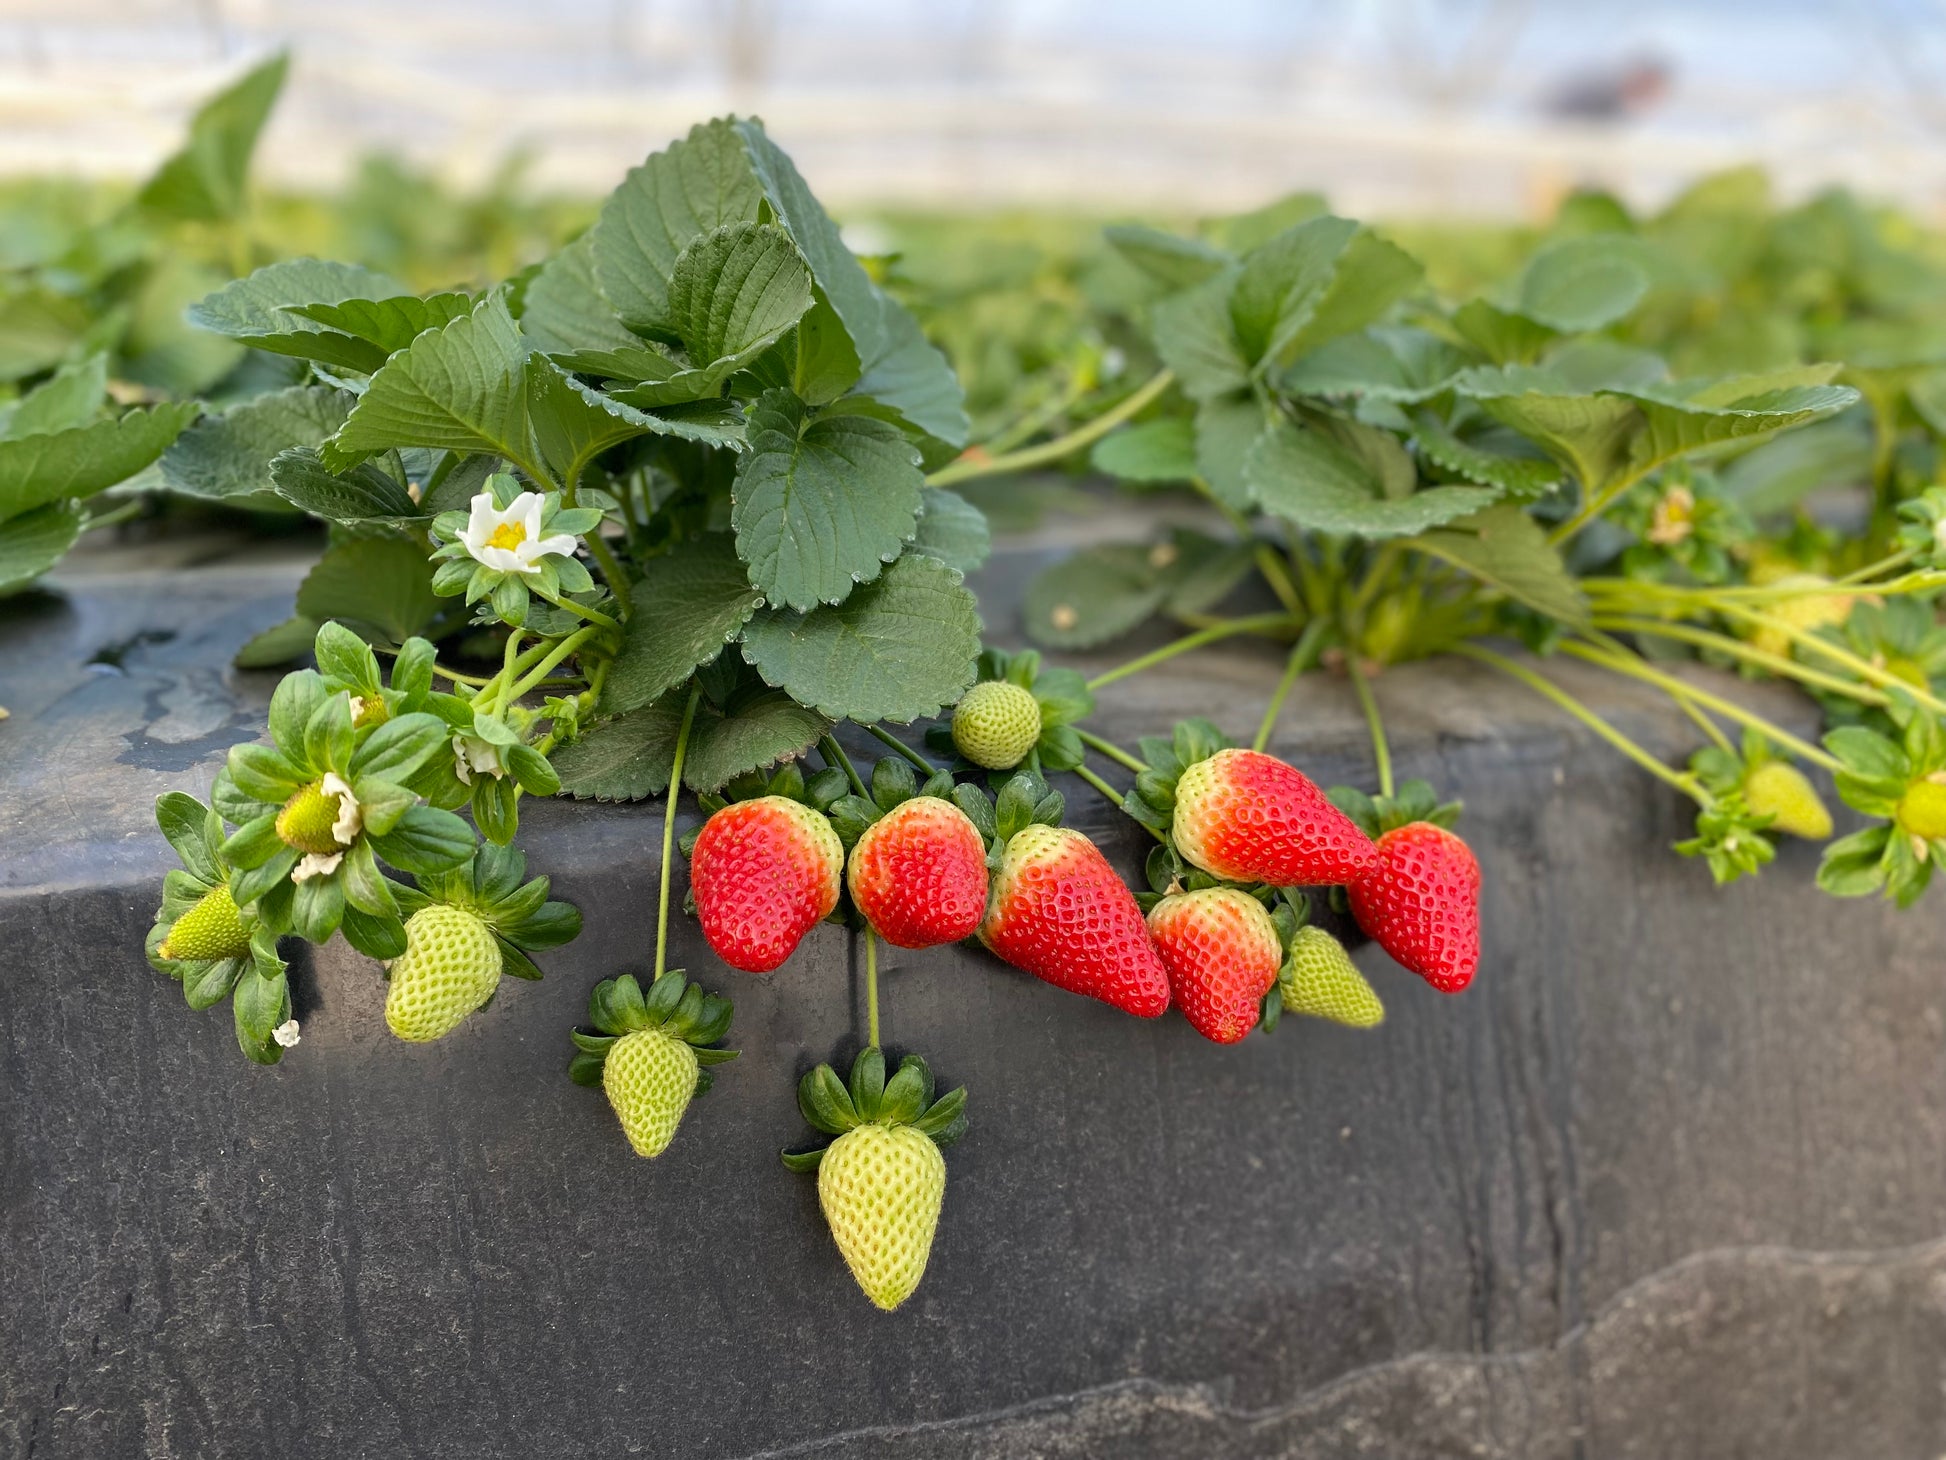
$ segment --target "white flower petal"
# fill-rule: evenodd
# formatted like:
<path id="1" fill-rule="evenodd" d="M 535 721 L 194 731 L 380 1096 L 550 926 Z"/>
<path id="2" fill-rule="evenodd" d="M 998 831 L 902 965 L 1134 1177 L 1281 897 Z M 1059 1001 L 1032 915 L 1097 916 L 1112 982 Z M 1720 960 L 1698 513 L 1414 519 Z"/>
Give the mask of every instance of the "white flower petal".
<path id="1" fill-rule="evenodd" d="M 298 1044 L 301 1038 L 299 1022 L 293 1018 L 276 1027 L 272 1032 L 272 1038 L 280 1047 L 289 1048 Z"/>
<path id="2" fill-rule="evenodd" d="M 524 562 L 533 563 L 542 557 L 550 554 L 571 555 L 576 548 L 576 538 L 566 534 L 554 534 L 546 537 L 532 539 L 522 542 L 516 551 Z"/>
<path id="3" fill-rule="evenodd" d="M 519 555 L 528 545 L 523 543 L 520 549 L 509 549 L 490 545 L 468 550 L 476 560 L 489 567 L 505 573 L 533 573 L 539 570 Z"/>
<path id="4" fill-rule="evenodd" d="M 332 828 L 334 840 L 341 846 L 350 846 L 362 829 L 362 809 L 348 784 L 334 772 L 327 772 L 319 786 L 324 794 L 338 796 L 338 814 Z"/>
<path id="5" fill-rule="evenodd" d="M 491 493 L 482 491 L 471 499 L 468 527 L 461 533 L 461 539 L 471 551 L 483 545 L 501 523 L 502 519 L 495 507 Z"/>
<path id="6" fill-rule="evenodd" d="M 328 854 L 307 853 L 292 870 L 291 881 L 297 885 L 316 876 L 329 876 L 338 869 L 344 855 L 341 851 Z"/>
<path id="7" fill-rule="evenodd" d="M 533 492 L 523 492 L 513 500 L 503 517 L 503 521 L 518 522 L 527 540 L 536 540 L 541 536 L 544 499 L 541 494 Z"/>

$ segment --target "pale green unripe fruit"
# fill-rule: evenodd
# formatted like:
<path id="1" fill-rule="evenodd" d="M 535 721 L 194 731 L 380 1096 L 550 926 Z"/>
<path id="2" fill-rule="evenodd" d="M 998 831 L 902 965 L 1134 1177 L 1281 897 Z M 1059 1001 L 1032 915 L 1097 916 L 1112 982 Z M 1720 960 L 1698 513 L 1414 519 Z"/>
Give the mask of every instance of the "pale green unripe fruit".
<path id="1" fill-rule="evenodd" d="M 1030 691 L 1008 681 L 988 681 L 975 685 L 960 701 L 953 715 L 952 736 L 956 748 L 971 762 L 988 769 L 1001 770 L 1017 766 L 1032 750 L 1040 737 L 1042 726 L 1040 706 Z"/>

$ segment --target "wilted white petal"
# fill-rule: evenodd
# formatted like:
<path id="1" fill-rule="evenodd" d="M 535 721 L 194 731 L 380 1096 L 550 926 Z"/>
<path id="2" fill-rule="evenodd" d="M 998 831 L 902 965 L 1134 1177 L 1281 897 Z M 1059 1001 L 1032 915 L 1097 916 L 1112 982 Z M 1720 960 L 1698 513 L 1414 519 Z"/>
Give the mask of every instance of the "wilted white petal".
<path id="1" fill-rule="evenodd" d="M 300 1043 L 300 1026 L 298 1021 L 293 1018 L 276 1027 L 272 1032 L 272 1038 L 280 1047 L 289 1048 Z"/>
<path id="2" fill-rule="evenodd" d="M 338 815 L 332 827 L 333 839 L 341 846 L 350 846 L 362 829 L 362 809 L 348 784 L 334 772 L 327 772 L 319 786 L 325 795 L 336 795 L 338 799 Z"/>
<path id="3" fill-rule="evenodd" d="M 313 877 L 330 875 L 338 869 L 344 855 L 341 851 L 328 854 L 306 853 L 291 872 L 291 882 L 300 884 Z"/>

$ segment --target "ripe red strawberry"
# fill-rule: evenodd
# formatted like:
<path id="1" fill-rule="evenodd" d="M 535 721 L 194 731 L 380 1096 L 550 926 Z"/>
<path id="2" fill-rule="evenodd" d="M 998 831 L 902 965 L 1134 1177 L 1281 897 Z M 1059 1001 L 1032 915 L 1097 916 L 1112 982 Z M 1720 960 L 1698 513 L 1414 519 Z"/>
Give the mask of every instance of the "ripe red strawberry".
<path id="1" fill-rule="evenodd" d="M 1015 833 L 1006 847 L 988 914 L 980 929 L 981 942 L 1005 961 L 1063 989 L 1103 1000 L 1139 1017 L 1158 1017 L 1169 1007 L 1169 980 L 1131 892 L 1094 844 L 1079 832 L 1035 823 Z"/>
<path id="2" fill-rule="evenodd" d="M 1176 845 L 1188 862 L 1221 879 L 1283 886 L 1349 884 L 1373 867 L 1378 856 L 1369 838 L 1302 773 L 1274 757 L 1252 750 L 1227 748 L 1189 766 L 1176 783 L 1172 830 Z"/>
<path id="3" fill-rule="evenodd" d="M 1456 993 L 1469 986 L 1479 960 L 1478 896 L 1482 878 L 1476 859 L 1460 836 L 1428 822 L 1418 820 L 1384 833 L 1377 842 L 1378 862 L 1373 870 L 1347 887 L 1349 903 L 1359 925 L 1400 964 L 1442 991 Z"/>
<path id="4" fill-rule="evenodd" d="M 1148 927 L 1168 974 L 1171 993 L 1190 1024 L 1206 1037 L 1224 1045 L 1242 1040 L 1257 1024 L 1263 996 L 1276 981 L 1284 955 L 1276 927 L 1263 905 L 1250 895 L 1234 888 L 1208 888 L 1163 897 L 1148 914 Z"/>
<path id="5" fill-rule="evenodd" d="M 691 885 L 703 931 L 714 952 L 731 966 L 750 973 L 768 973 L 789 959 L 804 935 L 837 907 L 844 857 L 842 844 L 825 816 L 800 802 L 774 795 L 728 805 L 711 816 L 698 835 L 691 854 Z"/>
<path id="6" fill-rule="evenodd" d="M 849 858 L 847 878 L 853 902 L 886 941 L 902 948 L 917 949 L 958 941 L 973 935 L 985 915 L 989 882 L 983 838 L 959 807 L 936 796 L 919 795 L 895 805 L 861 834 Z"/>

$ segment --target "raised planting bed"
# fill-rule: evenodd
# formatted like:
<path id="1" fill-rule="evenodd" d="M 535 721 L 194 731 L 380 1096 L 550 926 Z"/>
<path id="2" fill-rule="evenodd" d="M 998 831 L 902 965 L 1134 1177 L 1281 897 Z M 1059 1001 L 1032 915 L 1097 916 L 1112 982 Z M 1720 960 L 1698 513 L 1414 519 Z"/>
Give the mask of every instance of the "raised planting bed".
<path id="1" fill-rule="evenodd" d="M 1462 826 L 1485 871 L 1482 971 L 1463 997 L 1442 997 L 1370 948 L 1358 954 L 1390 1011 L 1369 1034 L 1295 1018 L 1232 1049 L 1065 994 L 970 950 L 885 959 L 886 1047 L 922 1049 L 971 1102 L 926 1283 L 896 1315 L 869 1309 L 835 1253 L 809 1181 L 781 1169 L 777 1151 L 803 1142 L 793 1087 L 817 1061 L 848 1061 L 863 1037 L 861 945 L 831 925 L 769 979 L 725 971 L 680 916 L 673 959 L 736 998 L 739 1048 L 660 1160 L 630 1158 L 598 1093 L 567 1082 L 568 1039 L 597 979 L 651 962 L 661 805 L 528 804 L 521 833 L 530 866 L 588 914 L 583 934 L 438 1045 L 404 1046 L 385 1031 L 379 971 L 339 941 L 292 963 L 302 1048 L 271 1069 L 239 1059 L 224 1013 L 196 1015 L 141 954 L 170 852 L 154 828 L 153 797 L 172 787 L 205 794 L 229 744 L 258 732 L 274 677 L 229 669 L 237 645 L 287 612 L 297 570 L 224 566 L 90 579 L 0 605 L 0 931 L 5 1079 L 0 1085 L 0 1453 L 46 1460 L 193 1457 L 1044 1456 L 1934 1457 L 1946 1443 L 1946 984 L 1938 919 L 1810 893 L 1814 848 L 1787 840 L 1775 875 L 1722 888 L 1666 847 L 1690 831 L 1689 805 L 1514 684 L 1451 659 L 1394 669 L 1377 680 L 1400 767 L 1469 802 Z M 1247 736 L 1276 678 L 1276 650 L 1225 646 L 1102 692 L 1101 732 L 1124 742 L 1195 711 Z M 1370 745 L 1349 687 L 1320 673 L 1303 680 L 1273 748 L 1323 781 L 1370 781 Z M 1549 671 L 1657 753 L 1687 751 L 1695 733 L 1664 698 L 1565 663 Z M 1144 834 L 1068 777 L 1070 818 L 1135 878 Z M 978 578 L 990 643 L 1019 642 L 1010 606 L 1038 556 L 1005 551 Z M 1789 694 L 1741 689 L 1799 732 L 1813 719 Z"/>

